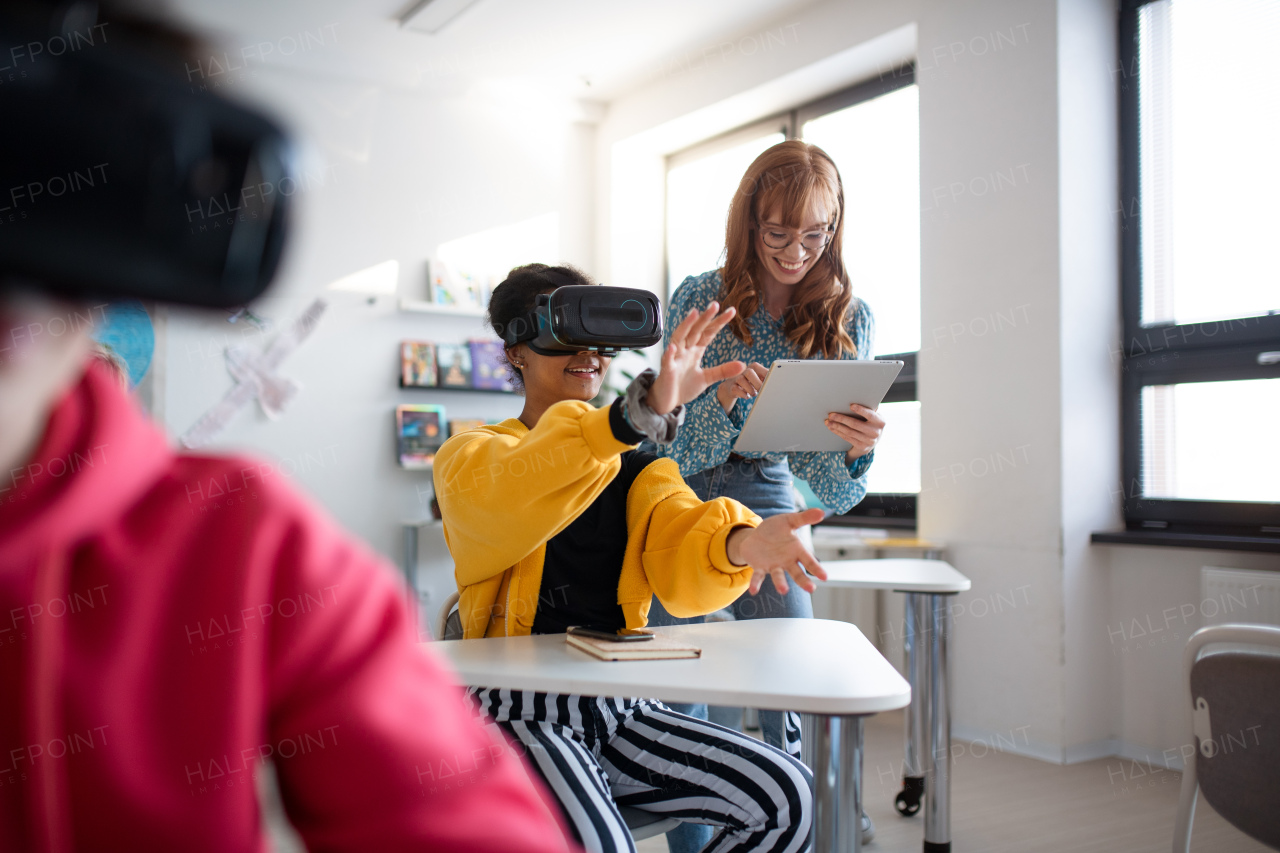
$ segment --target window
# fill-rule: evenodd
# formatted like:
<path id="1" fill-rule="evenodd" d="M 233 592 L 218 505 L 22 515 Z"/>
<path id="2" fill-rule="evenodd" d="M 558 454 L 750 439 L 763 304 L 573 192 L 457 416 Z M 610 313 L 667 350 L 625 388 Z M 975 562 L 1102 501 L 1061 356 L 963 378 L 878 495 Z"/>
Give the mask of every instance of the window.
<path id="1" fill-rule="evenodd" d="M 1280 220 L 1280 158 L 1275 157 L 1275 140 L 1280 134 L 1280 68 L 1269 55 L 1280 34 L 1280 0 L 1126 0 L 1120 17 L 1122 194 L 1118 212 L 1122 229 L 1124 342 L 1118 354 L 1122 358 L 1124 502 L 1127 529 L 1196 534 L 1280 535 L 1280 273 L 1273 257 Z"/>
<path id="2" fill-rule="evenodd" d="M 667 161 L 666 234 L 667 293 L 668 298 L 686 277 L 700 274 L 721 266 L 724 260 L 724 242 L 729 204 L 745 171 L 760 153 L 787 138 L 788 118 L 779 116 L 730 133 L 671 156 Z"/>
<path id="3" fill-rule="evenodd" d="M 918 94 L 912 67 L 907 67 L 674 154 L 667 163 L 667 277 L 669 294 L 686 277 L 723 264 L 725 219 L 730 199 L 743 172 L 760 152 L 786 138 L 799 137 L 824 149 L 839 167 L 845 191 L 844 259 L 858 297 L 865 298 L 876 316 L 875 356 L 908 362 L 880 410 L 887 426 L 868 477 L 868 497 L 838 522 L 876 526 L 914 527 L 920 480 L 920 404 L 916 393 L 915 354 L 920 345 L 919 164 Z"/>

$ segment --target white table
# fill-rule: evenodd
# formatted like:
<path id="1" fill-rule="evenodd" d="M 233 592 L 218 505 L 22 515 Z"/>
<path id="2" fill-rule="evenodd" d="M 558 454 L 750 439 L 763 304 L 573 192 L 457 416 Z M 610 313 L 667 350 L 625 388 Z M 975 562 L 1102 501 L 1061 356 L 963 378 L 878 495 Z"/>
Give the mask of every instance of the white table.
<path id="1" fill-rule="evenodd" d="M 861 780 L 863 716 L 904 707 L 912 700 L 909 685 L 853 624 L 826 620 L 766 619 L 664 627 L 661 633 L 698 645 L 703 651 L 700 659 L 602 662 L 566 644 L 563 634 L 436 642 L 431 647 L 446 657 L 466 685 L 609 696 L 640 696 L 668 702 L 725 704 L 808 713 L 818 718 L 813 768 L 815 777 L 815 850 L 824 853 L 860 851 Z"/>
<path id="2" fill-rule="evenodd" d="M 908 815 L 919 809 L 921 793 L 924 804 L 924 853 L 945 853 L 950 850 L 950 705 L 948 644 L 952 629 L 949 597 L 970 589 L 971 581 L 941 559 L 888 558 L 884 559 L 821 561 L 829 576 L 823 587 L 886 589 L 906 594 L 905 642 L 908 677 L 913 696 L 906 721 L 904 789 L 895 800 L 899 811 Z M 920 749 L 927 742 L 927 750 Z"/>

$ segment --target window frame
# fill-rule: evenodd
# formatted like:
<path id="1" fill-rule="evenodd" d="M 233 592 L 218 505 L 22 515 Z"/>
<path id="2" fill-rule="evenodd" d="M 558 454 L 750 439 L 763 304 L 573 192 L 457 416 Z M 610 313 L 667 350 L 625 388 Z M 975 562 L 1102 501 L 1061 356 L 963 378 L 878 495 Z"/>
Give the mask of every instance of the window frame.
<path id="1" fill-rule="evenodd" d="M 868 492 L 862 501 L 843 514 L 830 516 L 821 523 L 839 526 L 916 530 L 918 515 L 918 493 Z M 918 352 L 878 355 L 875 360 L 901 360 L 905 364 L 886 394 L 883 403 L 918 401 L 917 370 Z"/>
<path id="2" fill-rule="evenodd" d="M 1119 15 L 1119 67 L 1120 203 L 1117 211 L 1121 238 L 1121 300 L 1123 340 L 1118 352 L 1121 371 L 1121 457 L 1125 530 L 1182 534 L 1231 535 L 1275 537 L 1280 533 L 1280 503 L 1156 498 L 1143 497 L 1141 394 L 1146 386 L 1196 382 L 1280 378 L 1280 364 L 1263 364 L 1260 350 L 1280 350 L 1280 314 L 1183 324 L 1169 323 L 1143 326 L 1141 311 L 1142 280 L 1141 149 L 1140 107 L 1139 18 L 1142 7 L 1159 0 L 1122 0 Z"/>
<path id="3" fill-rule="evenodd" d="M 716 153 L 754 135 L 781 130 L 786 139 L 798 139 L 805 122 L 885 95 L 916 83 L 915 64 L 910 62 L 836 92 L 733 129 L 667 155 L 664 176 L 672 168 Z M 862 501 L 845 514 L 830 517 L 821 523 L 845 526 L 915 530 L 917 522 L 918 494 L 868 493 Z M 885 402 L 918 401 L 917 352 L 879 355 L 876 360 L 901 360 L 906 363 L 885 397 Z M 664 221 L 664 255 L 663 264 L 664 288 L 669 289 L 670 274 L 665 235 L 667 229 Z M 664 199 L 664 218 L 668 208 Z"/>

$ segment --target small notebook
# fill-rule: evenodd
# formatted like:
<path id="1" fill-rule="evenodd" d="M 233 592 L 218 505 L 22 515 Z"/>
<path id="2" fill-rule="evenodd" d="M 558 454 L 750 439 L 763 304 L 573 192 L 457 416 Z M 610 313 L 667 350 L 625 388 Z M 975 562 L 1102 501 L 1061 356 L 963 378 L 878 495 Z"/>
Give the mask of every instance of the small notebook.
<path id="1" fill-rule="evenodd" d="M 653 660 L 697 658 L 701 655 L 701 648 L 656 634 L 653 640 L 641 642 L 617 642 L 566 634 L 567 643 L 599 659 L 608 661 L 623 660 Z"/>

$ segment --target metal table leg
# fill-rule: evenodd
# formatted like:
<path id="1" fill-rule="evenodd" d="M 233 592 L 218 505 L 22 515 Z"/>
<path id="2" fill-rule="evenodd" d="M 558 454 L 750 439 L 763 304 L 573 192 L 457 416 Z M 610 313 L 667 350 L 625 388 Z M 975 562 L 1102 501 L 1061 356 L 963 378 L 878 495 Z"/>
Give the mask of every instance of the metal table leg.
<path id="1" fill-rule="evenodd" d="M 947 595 L 926 595 L 929 611 L 928 642 L 920 645 L 928 650 L 927 671 L 928 683 L 928 753 L 925 757 L 925 821 L 923 850 L 927 853 L 949 853 L 951 847 L 950 832 L 950 777 L 951 766 L 949 670 L 948 644 L 952 628 L 952 618 Z"/>
<path id="2" fill-rule="evenodd" d="M 816 767 L 815 747 L 818 725 L 818 719 L 817 715 L 806 713 L 800 713 L 801 725 L 801 752 L 800 759 L 802 763 L 811 768 Z"/>
<path id="3" fill-rule="evenodd" d="M 813 748 L 813 760 L 815 806 L 813 832 L 813 850 L 817 853 L 860 853 L 861 843 L 863 736 L 863 716 L 827 716 L 814 716 L 816 727 Z"/>
<path id="4" fill-rule="evenodd" d="M 925 765 L 920 752 L 926 743 L 926 711 L 929 704 L 929 681 L 925 661 L 930 657 L 929 634 L 930 614 L 928 596 L 917 593 L 906 593 L 905 600 L 904 650 L 906 654 L 907 679 L 912 691 L 912 700 L 905 713 L 903 789 L 895 798 L 895 805 L 900 814 L 911 817 L 919 812 L 925 788 Z"/>

